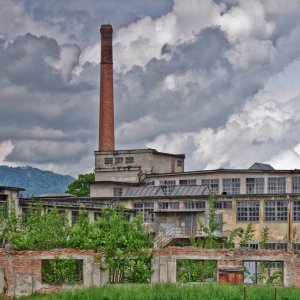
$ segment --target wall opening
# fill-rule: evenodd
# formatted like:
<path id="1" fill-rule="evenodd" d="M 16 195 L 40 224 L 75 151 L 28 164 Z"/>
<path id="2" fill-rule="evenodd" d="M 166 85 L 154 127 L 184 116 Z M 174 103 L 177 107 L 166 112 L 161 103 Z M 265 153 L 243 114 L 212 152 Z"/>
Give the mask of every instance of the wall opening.
<path id="1" fill-rule="evenodd" d="M 217 261 L 213 260 L 197 260 L 181 259 L 176 261 L 177 278 L 176 279 L 177 282 L 187 283 L 192 282 L 215 282 L 217 277 Z"/>
<path id="2" fill-rule="evenodd" d="M 55 258 L 53 259 L 42 260 L 42 282 L 48 284 L 78 284 L 83 283 L 83 260 L 73 259 L 71 258 L 67 259 L 63 259 Z"/>
<path id="3" fill-rule="evenodd" d="M 266 284 L 283 285 L 283 262 L 261 261 L 244 261 L 244 283 L 255 284 Z"/>

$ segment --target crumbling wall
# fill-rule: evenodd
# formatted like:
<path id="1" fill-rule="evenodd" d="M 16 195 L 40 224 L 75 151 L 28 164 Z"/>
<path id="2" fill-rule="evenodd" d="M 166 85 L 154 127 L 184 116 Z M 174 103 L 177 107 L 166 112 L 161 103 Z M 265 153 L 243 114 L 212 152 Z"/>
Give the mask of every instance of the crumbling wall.
<path id="1" fill-rule="evenodd" d="M 189 247 L 167 247 L 156 251 L 152 261 L 152 268 L 153 272 L 151 278 L 151 283 L 158 283 L 165 282 L 176 283 L 176 260 L 181 259 L 208 260 L 216 260 L 218 274 L 217 279 L 219 282 L 223 282 L 220 278 L 220 270 L 225 270 L 234 274 L 229 276 L 229 282 L 237 283 L 241 281 L 241 277 L 237 276 L 242 272 L 244 261 L 264 261 L 283 262 L 283 284 L 286 286 L 293 286 L 300 287 L 300 255 L 292 251 L 271 250 L 261 249 L 258 250 L 254 249 L 242 248 L 229 250 L 209 249 L 205 249 Z M 231 282 L 231 277 L 234 278 Z"/>
<path id="2" fill-rule="evenodd" d="M 100 286 L 108 282 L 109 278 L 109 271 L 101 267 L 103 263 L 95 258 L 95 253 L 91 250 L 56 249 L 48 251 L 11 251 L 4 249 L 0 249 L 0 294 L 17 297 L 29 295 L 35 292 L 44 292 L 57 291 L 77 287 L 81 287 Z M 78 259 L 83 261 L 83 283 L 78 285 L 53 284 L 46 284 L 42 282 L 42 260 L 51 259 L 56 259 L 54 258 L 67 259 Z"/>

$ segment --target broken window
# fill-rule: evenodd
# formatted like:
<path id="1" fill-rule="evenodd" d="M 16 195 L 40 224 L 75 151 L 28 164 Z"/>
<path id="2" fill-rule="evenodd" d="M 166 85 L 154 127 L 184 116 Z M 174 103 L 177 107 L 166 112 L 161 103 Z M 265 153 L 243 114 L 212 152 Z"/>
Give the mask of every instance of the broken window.
<path id="1" fill-rule="evenodd" d="M 136 214 L 140 213 L 145 223 L 150 223 L 154 222 L 154 203 L 152 202 L 140 202 L 134 204 L 134 208 L 135 214 Z"/>
<path id="2" fill-rule="evenodd" d="M 282 200 L 280 201 L 265 201 L 265 221 L 269 222 L 276 221 L 278 222 L 287 221 L 288 217 L 288 201 Z"/>
<path id="3" fill-rule="evenodd" d="M 240 178 L 224 178 L 223 181 L 223 192 L 227 193 L 228 194 L 240 194 Z"/>
<path id="4" fill-rule="evenodd" d="M 215 201 L 214 204 L 214 208 L 217 209 L 231 209 L 232 207 L 232 201 Z"/>
<path id="5" fill-rule="evenodd" d="M 244 261 L 244 283 L 255 284 L 270 284 L 283 285 L 283 262 L 260 261 Z"/>
<path id="6" fill-rule="evenodd" d="M 286 178 L 284 177 L 269 177 L 268 180 L 268 193 L 275 194 L 282 194 L 286 193 Z"/>
<path id="7" fill-rule="evenodd" d="M 104 164 L 108 165 L 109 164 L 113 164 L 113 158 L 104 158 Z"/>
<path id="8" fill-rule="evenodd" d="M 246 193 L 249 194 L 263 194 L 264 192 L 264 178 L 246 178 Z"/>
<path id="9" fill-rule="evenodd" d="M 207 185 L 212 193 L 218 194 L 219 192 L 219 179 L 202 179 L 202 183 L 203 185 Z"/>
<path id="10" fill-rule="evenodd" d="M 160 185 L 165 195 L 170 195 L 174 189 L 176 185 L 176 181 L 174 180 L 160 180 Z"/>
<path id="11" fill-rule="evenodd" d="M 123 189 L 121 188 L 115 188 L 114 187 L 113 192 L 114 197 L 122 197 L 123 193 Z"/>
<path id="12" fill-rule="evenodd" d="M 177 160 L 177 166 L 180 167 L 183 165 L 183 161 L 181 160 Z"/>
<path id="13" fill-rule="evenodd" d="M 134 163 L 134 157 L 126 157 L 125 159 L 125 163 L 128 163 L 126 164 L 130 163 Z"/>
<path id="14" fill-rule="evenodd" d="M 116 157 L 115 159 L 115 163 L 118 164 L 123 164 L 123 157 Z"/>
<path id="15" fill-rule="evenodd" d="M 99 218 L 101 217 L 101 211 L 99 212 L 94 212 L 94 219 L 95 221 Z"/>
<path id="16" fill-rule="evenodd" d="M 159 209 L 162 210 L 178 210 L 179 208 L 179 202 L 159 202 Z"/>
<path id="17" fill-rule="evenodd" d="M 255 222 L 259 221 L 259 201 L 237 201 L 237 221 L 242 222 Z"/>
<path id="18" fill-rule="evenodd" d="M 189 201 L 185 201 L 184 203 L 185 209 L 205 209 L 205 201 L 193 201 L 195 202 Z"/>
<path id="19" fill-rule="evenodd" d="M 185 180 L 179 180 L 179 184 L 182 185 L 196 185 L 196 179 L 189 179 Z"/>
<path id="20" fill-rule="evenodd" d="M 287 243 L 266 243 L 266 249 L 277 250 L 287 250 Z"/>
<path id="21" fill-rule="evenodd" d="M 217 269 L 217 262 L 213 260 L 193 260 L 183 259 L 181 260 L 177 260 L 176 263 L 177 273 L 176 271 L 177 278 L 177 282 L 189 283 L 190 282 L 212 282 L 216 281 Z"/>
<path id="22" fill-rule="evenodd" d="M 71 214 L 71 221 L 72 225 L 76 225 L 74 224 L 78 223 L 79 219 L 79 211 L 72 211 Z"/>
<path id="23" fill-rule="evenodd" d="M 300 221 L 300 201 L 293 201 L 293 221 Z"/>
<path id="24" fill-rule="evenodd" d="M 0 204 L 0 217 L 5 218 L 8 216 L 8 207 L 7 202 L 6 200 L 2 201 L 1 199 Z"/>

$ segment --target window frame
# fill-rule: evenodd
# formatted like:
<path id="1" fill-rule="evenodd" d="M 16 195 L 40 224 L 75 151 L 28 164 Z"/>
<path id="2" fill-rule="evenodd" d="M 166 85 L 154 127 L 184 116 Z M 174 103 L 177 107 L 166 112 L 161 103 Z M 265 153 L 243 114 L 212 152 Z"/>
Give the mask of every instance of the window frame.
<path id="1" fill-rule="evenodd" d="M 236 221 L 239 222 L 250 222 L 255 223 L 260 221 L 260 204 L 259 200 L 241 200 L 236 202 Z M 241 215 L 239 215 L 239 209 L 243 209 L 241 208 L 245 208 L 247 209 L 246 212 L 243 212 L 248 214 L 245 216 L 247 218 L 243 220 L 239 220 L 239 217 L 241 217 Z M 254 216 L 250 216 L 251 210 L 255 210 L 251 213 L 254 214 L 258 212 L 258 216 L 252 215 Z M 238 205 L 242 203 L 245 206 L 239 207 L 240 206 Z M 254 217 L 255 216 L 255 219 L 253 219 Z M 256 205 L 255 206 L 255 207 L 252 206 Z"/>
<path id="2" fill-rule="evenodd" d="M 288 222 L 288 205 L 289 201 L 287 200 L 268 200 L 264 201 L 264 221 L 267 222 L 278 222 L 276 223 Z M 280 214 L 284 214 L 283 213 L 285 214 L 285 218 L 284 220 L 280 219 Z M 279 205 L 277 204 L 281 202 L 286 204 L 284 205 Z M 285 211 L 282 210 L 282 208 L 285 208 Z"/>
<path id="3" fill-rule="evenodd" d="M 282 176 L 278 176 L 276 177 L 268 177 L 268 194 L 285 194 L 286 192 L 286 177 Z M 280 181 L 282 181 L 282 186 L 283 190 L 280 189 Z"/>
<path id="4" fill-rule="evenodd" d="M 236 177 L 232 178 L 224 178 L 222 179 L 223 187 L 223 192 L 224 192 L 228 195 L 239 195 L 241 190 L 241 182 L 240 178 Z"/>

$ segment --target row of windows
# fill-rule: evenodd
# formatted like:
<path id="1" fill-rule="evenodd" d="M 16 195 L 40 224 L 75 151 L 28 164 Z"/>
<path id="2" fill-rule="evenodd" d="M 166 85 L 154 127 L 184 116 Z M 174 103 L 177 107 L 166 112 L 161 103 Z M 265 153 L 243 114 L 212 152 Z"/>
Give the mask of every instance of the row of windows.
<path id="1" fill-rule="evenodd" d="M 109 165 L 109 164 L 113 164 L 113 160 L 115 160 L 115 164 L 123 164 L 124 162 L 124 158 L 122 157 L 116 157 L 115 159 L 106 157 L 105 159 L 104 157 L 104 164 Z M 125 157 L 125 162 L 126 164 L 133 163 L 134 161 L 134 157 Z"/>
<path id="2" fill-rule="evenodd" d="M 273 194 L 282 194 L 286 193 L 286 177 L 268 177 L 268 193 Z M 265 178 L 246 178 L 246 194 L 263 194 L 265 187 Z M 240 194 L 240 187 L 241 185 L 240 178 L 225 178 L 222 180 L 223 186 L 222 192 L 228 194 Z M 208 185 L 212 193 L 216 194 L 220 193 L 220 186 L 219 179 L 202 179 L 201 183 L 204 185 Z M 165 192 L 166 195 L 169 195 L 174 188 L 176 184 L 176 180 L 161 180 L 160 185 Z M 293 176 L 292 179 L 292 193 L 300 193 L 300 176 Z M 179 181 L 179 185 L 196 185 L 196 179 L 184 179 Z"/>
<path id="3" fill-rule="evenodd" d="M 288 220 L 288 200 L 273 200 L 271 201 L 264 201 L 264 221 L 269 222 L 282 222 Z M 260 213 L 259 205 L 259 201 L 253 200 L 247 201 L 237 201 L 237 221 L 254 222 L 259 221 Z M 293 201 L 293 221 L 300 221 L 300 201 Z"/>

